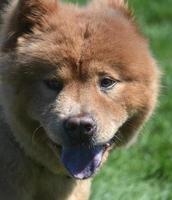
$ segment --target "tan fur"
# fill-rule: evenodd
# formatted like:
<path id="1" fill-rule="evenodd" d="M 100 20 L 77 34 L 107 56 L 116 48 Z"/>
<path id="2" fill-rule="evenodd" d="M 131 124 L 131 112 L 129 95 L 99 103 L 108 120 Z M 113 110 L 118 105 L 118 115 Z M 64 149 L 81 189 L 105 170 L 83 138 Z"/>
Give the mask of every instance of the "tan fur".
<path id="1" fill-rule="evenodd" d="M 59 159 L 60 149 L 53 144 L 65 145 L 64 133 L 61 128 L 60 122 L 69 116 L 85 113 L 92 113 L 96 119 L 99 130 L 96 136 L 95 143 L 100 144 L 108 142 L 115 135 L 120 140 L 115 143 L 117 147 L 129 143 L 136 137 L 139 130 L 152 113 L 157 102 L 159 74 L 155 61 L 150 52 L 147 41 L 140 33 L 126 4 L 121 0 L 96 0 L 81 8 L 71 4 L 64 4 L 55 0 L 23 0 L 11 2 L 4 14 L 1 35 L 0 73 L 1 77 L 1 105 L 4 111 L 1 111 L 0 134 L 2 138 L 0 153 L 0 161 L 5 163 L 6 167 L 0 170 L 5 181 L 1 188 L 7 188 L 8 192 L 0 189 L 0 196 L 10 200 L 9 191 L 13 194 L 13 200 L 58 200 L 85 200 L 89 198 L 90 184 L 91 180 L 79 181 L 66 177 L 67 173 Z M 113 89 L 103 93 L 99 88 L 99 79 L 105 74 L 119 81 Z M 46 79 L 52 79 L 63 80 L 64 87 L 59 94 L 46 88 L 42 82 Z M 14 171 L 14 176 L 7 172 L 10 168 L 6 159 L 13 163 L 15 157 L 17 167 Z M 109 155 L 107 151 L 103 160 Z M 18 170 L 23 172 L 22 178 Z M 14 147 L 14 137 L 17 142 Z M 3 151 L 8 152 L 5 157 Z"/>

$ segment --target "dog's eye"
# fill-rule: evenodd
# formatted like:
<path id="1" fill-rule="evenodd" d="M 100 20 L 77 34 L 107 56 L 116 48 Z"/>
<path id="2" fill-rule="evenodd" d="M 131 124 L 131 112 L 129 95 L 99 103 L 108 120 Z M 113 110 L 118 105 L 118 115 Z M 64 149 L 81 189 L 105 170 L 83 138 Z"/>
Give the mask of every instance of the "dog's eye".
<path id="1" fill-rule="evenodd" d="M 100 80 L 100 85 L 101 89 L 106 90 L 111 89 L 116 85 L 118 81 L 113 79 L 110 77 L 105 77 Z"/>
<path id="2" fill-rule="evenodd" d="M 49 80 L 44 80 L 45 85 L 49 88 L 49 89 L 54 90 L 58 92 L 61 90 L 62 90 L 63 86 L 63 85 L 62 81 L 59 81 L 55 79 L 47 79 Z"/>

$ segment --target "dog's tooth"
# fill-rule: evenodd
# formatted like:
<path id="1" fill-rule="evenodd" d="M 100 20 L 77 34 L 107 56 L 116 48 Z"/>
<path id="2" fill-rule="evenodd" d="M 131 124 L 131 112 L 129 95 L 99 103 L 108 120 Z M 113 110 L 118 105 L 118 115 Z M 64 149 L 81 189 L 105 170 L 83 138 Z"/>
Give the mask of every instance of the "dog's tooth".
<path id="1" fill-rule="evenodd" d="M 110 147 L 110 143 L 106 143 L 106 148 Z"/>

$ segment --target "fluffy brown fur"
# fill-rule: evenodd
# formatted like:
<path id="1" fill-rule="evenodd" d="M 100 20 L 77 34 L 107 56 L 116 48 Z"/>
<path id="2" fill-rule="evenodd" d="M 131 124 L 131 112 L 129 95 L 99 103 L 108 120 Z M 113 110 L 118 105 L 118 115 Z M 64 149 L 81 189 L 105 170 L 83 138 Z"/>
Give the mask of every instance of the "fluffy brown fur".
<path id="1" fill-rule="evenodd" d="M 20 0 L 12 2 L 5 11 L 1 28 L 1 53 L 0 57 L 1 93 L 0 149 L 0 198 L 6 200 L 85 200 L 89 198 L 90 180 L 78 180 L 68 177 L 68 173 L 60 159 L 61 147 L 66 147 L 70 142 L 62 127 L 62 121 L 71 116 L 79 116 L 84 113 L 89 113 L 94 117 L 97 127 L 93 146 L 109 144 L 113 137 L 114 144 L 105 150 L 102 162 L 106 160 L 109 150 L 116 146 L 120 146 L 132 141 L 145 121 L 149 118 L 155 106 L 158 92 L 158 80 L 159 74 L 156 63 L 149 50 L 148 43 L 139 31 L 127 6 L 123 0 L 94 0 L 86 6 L 81 8 L 75 5 L 62 3 L 55 0 Z M 100 89 L 100 81 L 104 77 L 109 77 L 117 82 L 111 89 L 105 90 Z M 62 82 L 63 86 L 59 92 L 52 90 L 45 85 L 44 80 L 54 80 Z"/>

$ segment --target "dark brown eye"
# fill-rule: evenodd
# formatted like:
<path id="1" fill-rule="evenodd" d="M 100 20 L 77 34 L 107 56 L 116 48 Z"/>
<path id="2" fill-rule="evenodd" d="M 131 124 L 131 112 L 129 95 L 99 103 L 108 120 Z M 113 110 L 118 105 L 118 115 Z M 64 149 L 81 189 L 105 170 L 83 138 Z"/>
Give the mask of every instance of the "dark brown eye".
<path id="1" fill-rule="evenodd" d="M 106 90 L 112 89 L 117 83 L 118 81 L 113 79 L 109 77 L 105 77 L 100 80 L 100 85 L 101 89 Z"/>
<path id="2" fill-rule="evenodd" d="M 61 90 L 62 90 L 63 86 L 63 85 L 62 81 L 61 81 L 54 79 L 47 79 L 49 80 L 44 80 L 45 85 L 50 89 L 58 92 Z"/>

